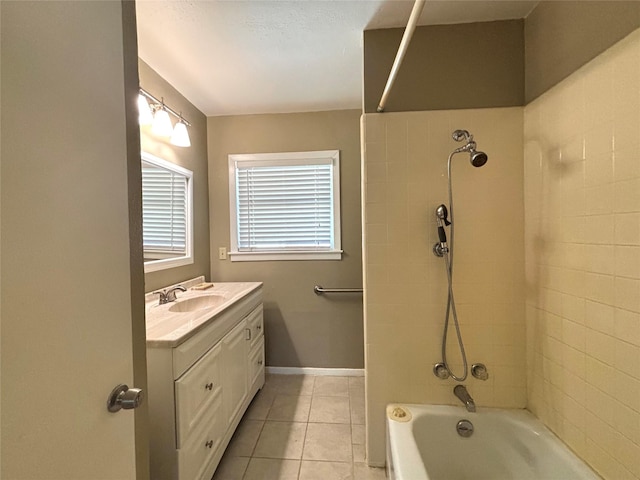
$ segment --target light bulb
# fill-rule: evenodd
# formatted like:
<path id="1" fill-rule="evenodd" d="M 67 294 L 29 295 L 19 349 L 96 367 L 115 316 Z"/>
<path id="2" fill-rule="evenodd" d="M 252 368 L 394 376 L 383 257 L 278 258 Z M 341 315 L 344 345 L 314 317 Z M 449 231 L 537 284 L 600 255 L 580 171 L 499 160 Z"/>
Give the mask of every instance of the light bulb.
<path id="1" fill-rule="evenodd" d="M 148 102 L 145 96 L 140 93 L 138 99 L 139 121 L 139 125 L 151 125 L 153 121 L 153 116 Z"/>
<path id="2" fill-rule="evenodd" d="M 156 112 L 153 119 L 152 128 L 152 133 L 159 136 L 167 137 L 171 137 L 173 132 L 173 128 L 168 113 L 165 109 L 161 107 Z"/>
<path id="3" fill-rule="evenodd" d="M 182 147 L 190 147 L 191 144 L 186 124 L 181 120 L 175 125 L 173 132 L 170 142 L 171 144 Z"/>

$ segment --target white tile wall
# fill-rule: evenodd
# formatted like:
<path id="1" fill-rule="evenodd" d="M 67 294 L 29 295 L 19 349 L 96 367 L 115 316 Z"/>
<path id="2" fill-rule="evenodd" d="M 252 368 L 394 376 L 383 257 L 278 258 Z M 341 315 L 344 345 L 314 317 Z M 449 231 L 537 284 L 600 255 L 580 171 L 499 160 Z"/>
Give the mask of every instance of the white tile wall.
<path id="1" fill-rule="evenodd" d="M 507 108 L 382 114 L 368 114 L 363 117 L 364 153 L 363 179 L 365 298 L 365 330 L 367 382 L 367 459 L 371 465 L 383 465 L 385 452 L 384 406 L 391 402 L 455 404 L 457 400 L 452 393 L 454 382 L 438 380 L 431 372 L 433 364 L 441 360 L 441 343 L 447 288 L 444 260 L 432 255 L 432 246 L 438 240 L 434 212 L 439 203 L 447 203 L 447 160 L 449 153 L 460 145 L 451 139 L 452 130 L 462 128 L 474 133 L 479 149 L 488 153 L 490 161 L 482 168 L 473 168 L 463 154 L 453 159 L 453 181 L 456 223 L 454 285 L 461 328 L 469 361 L 486 363 L 490 376 L 486 382 L 471 378 L 465 382 L 479 406 L 524 407 L 526 402 L 523 232 L 524 228 L 523 177 L 523 108 Z M 460 362 L 454 343 L 450 342 L 450 360 L 460 373 Z"/>
<path id="2" fill-rule="evenodd" d="M 525 108 L 525 233 L 527 285 L 528 407 L 606 479 L 640 479 L 640 31 L 636 31 L 533 102 Z"/>

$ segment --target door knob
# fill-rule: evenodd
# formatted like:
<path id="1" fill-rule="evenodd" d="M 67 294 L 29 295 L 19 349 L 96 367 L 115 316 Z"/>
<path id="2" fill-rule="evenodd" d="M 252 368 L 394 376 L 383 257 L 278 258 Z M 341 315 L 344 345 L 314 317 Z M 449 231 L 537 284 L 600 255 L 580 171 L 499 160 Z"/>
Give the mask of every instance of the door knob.
<path id="1" fill-rule="evenodd" d="M 144 398 L 143 390 L 135 388 L 130 388 L 126 385 L 120 384 L 113 389 L 107 400 L 107 408 L 109 412 L 115 413 L 122 409 L 133 409 L 138 407 L 142 402 Z"/>

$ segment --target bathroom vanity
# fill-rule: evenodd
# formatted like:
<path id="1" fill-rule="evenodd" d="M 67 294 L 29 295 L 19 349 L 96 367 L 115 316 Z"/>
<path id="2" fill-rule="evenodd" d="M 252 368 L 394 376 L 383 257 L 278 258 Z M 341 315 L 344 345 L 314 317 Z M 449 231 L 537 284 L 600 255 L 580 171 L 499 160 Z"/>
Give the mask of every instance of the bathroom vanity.
<path id="1" fill-rule="evenodd" d="M 148 382 L 148 400 L 150 420 L 150 443 L 151 477 L 155 480 L 210 480 L 242 416 L 256 393 L 264 384 L 264 353 L 262 283 L 256 282 L 228 283 L 216 283 L 214 287 L 204 290 L 189 289 L 202 282 L 203 278 L 180 283 L 187 288 L 187 292 L 177 292 L 177 301 L 158 306 L 157 295 L 146 295 Z"/>

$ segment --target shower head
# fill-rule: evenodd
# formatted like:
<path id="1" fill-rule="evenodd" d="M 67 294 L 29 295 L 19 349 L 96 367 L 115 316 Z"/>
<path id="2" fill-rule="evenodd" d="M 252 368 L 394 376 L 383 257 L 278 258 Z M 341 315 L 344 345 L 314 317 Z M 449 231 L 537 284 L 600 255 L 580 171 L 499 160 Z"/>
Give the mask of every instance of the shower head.
<path id="1" fill-rule="evenodd" d="M 487 162 L 488 158 L 487 154 L 483 152 L 474 150 L 470 152 L 470 160 L 471 164 L 475 167 L 481 167 Z"/>
<path id="2" fill-rule="evenodd" d="M 455 130 L 452 135 L 453 139 L 458 142 L 465 140 L 467 143 L 461 147 L 458 148 L 452 153 L 469 152 L 471 164 L 475 167 L 481 167 L 487 162 L 488 156 L 483 152 L 476 150 L 476 143 L 473 138 L 473 135 L 466 130 Z"/>

